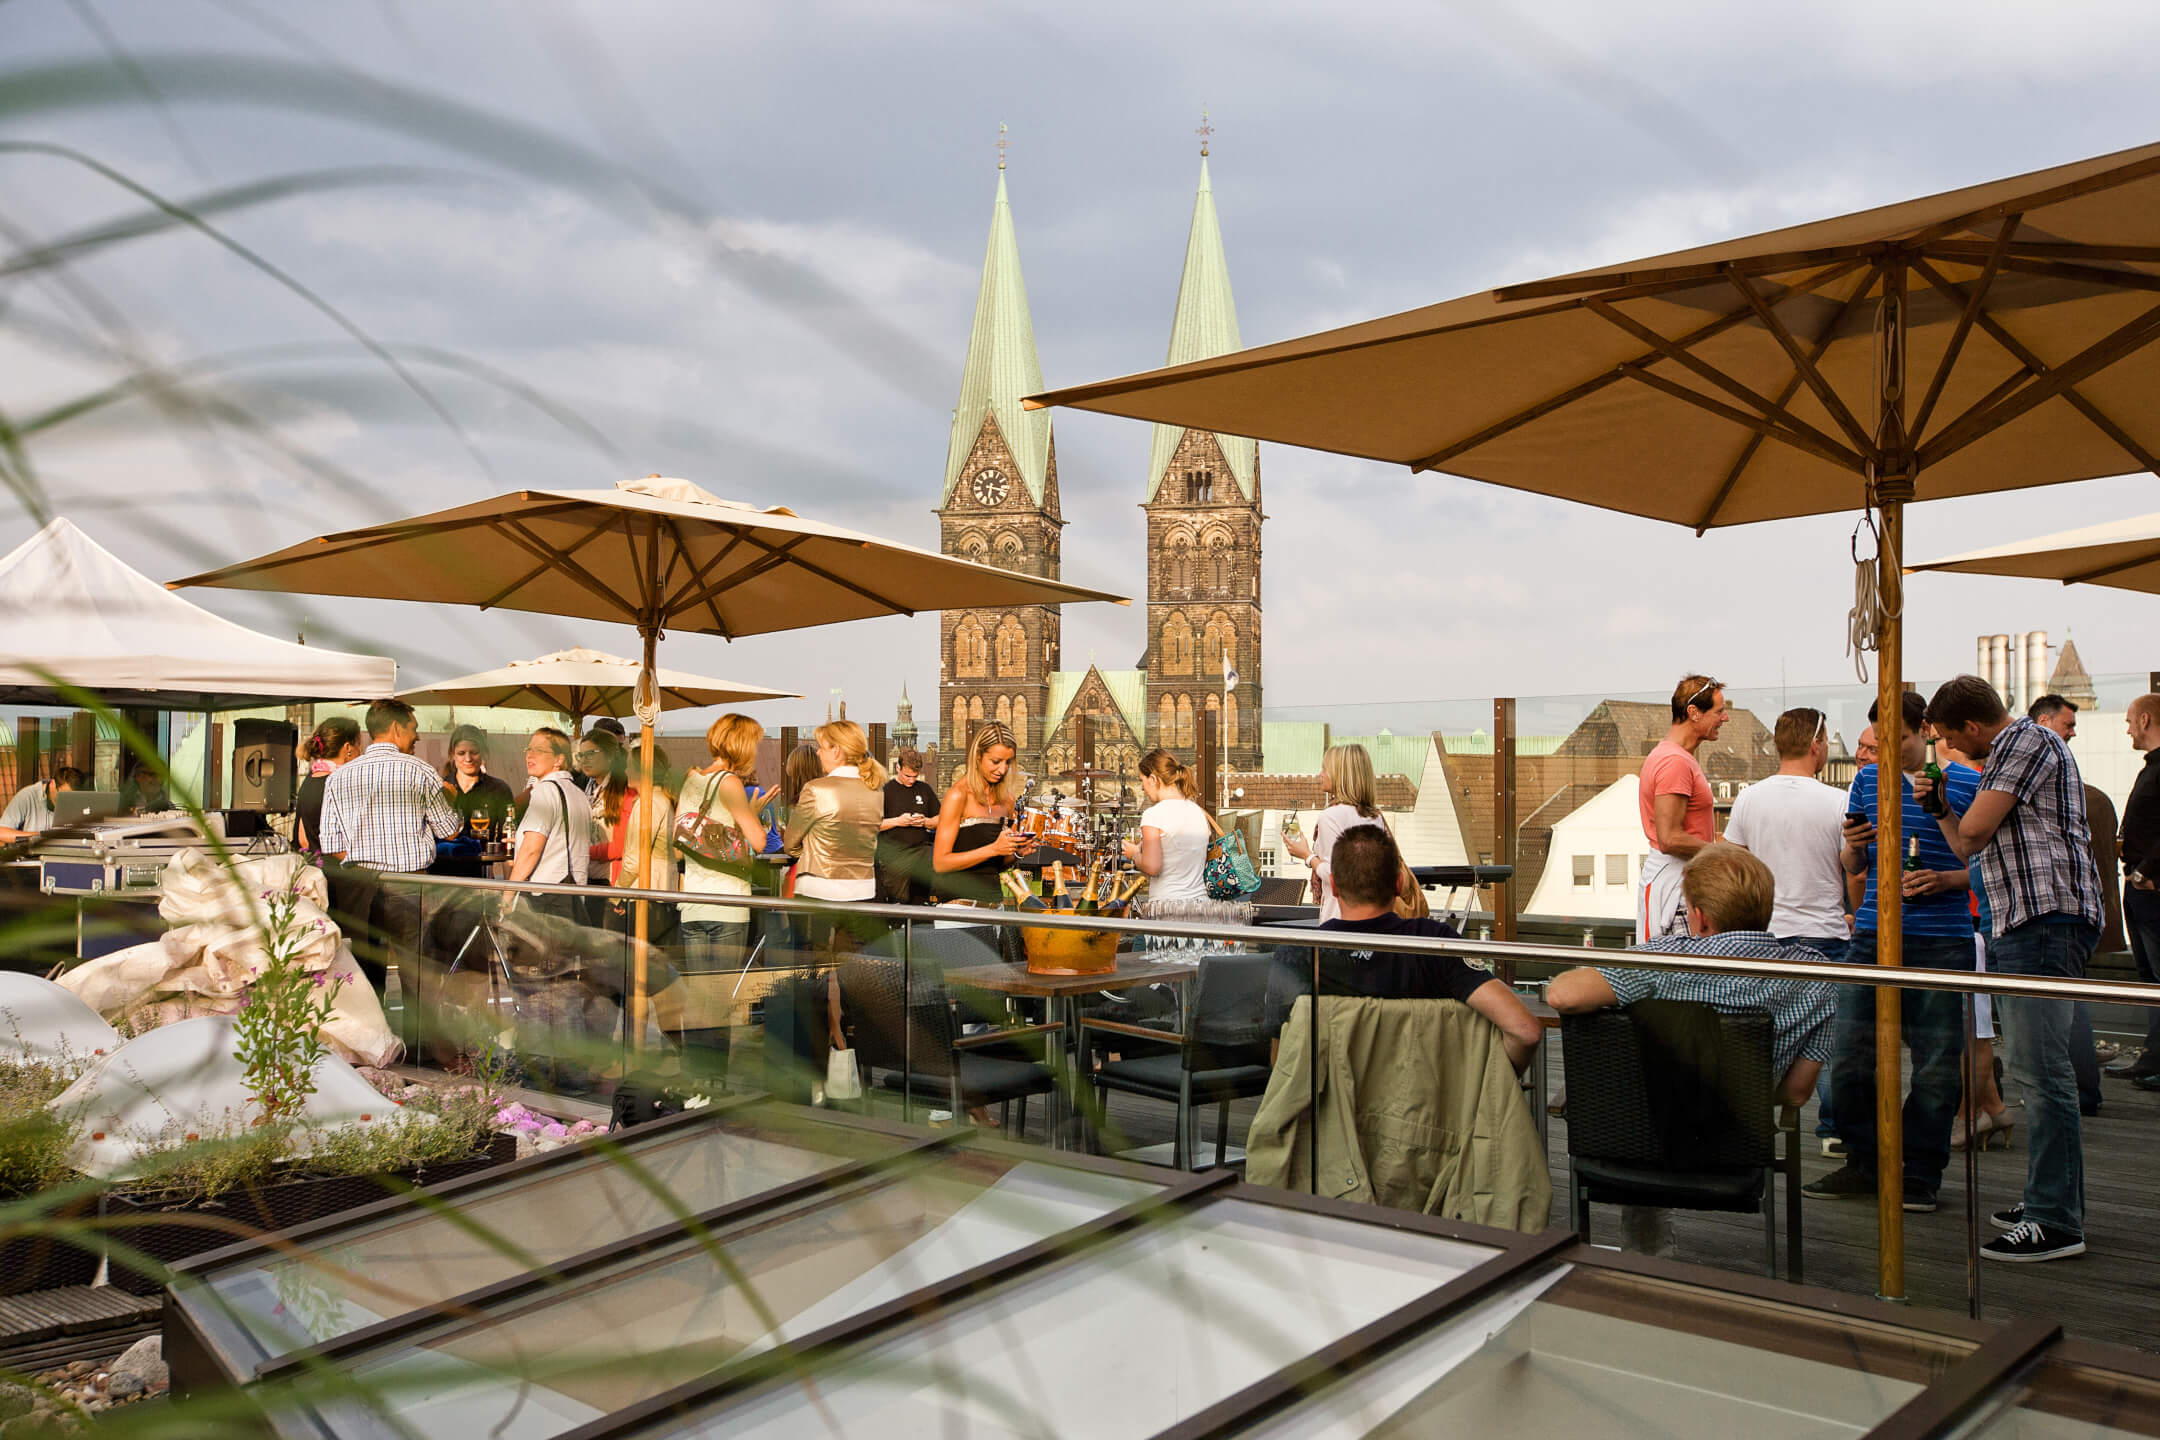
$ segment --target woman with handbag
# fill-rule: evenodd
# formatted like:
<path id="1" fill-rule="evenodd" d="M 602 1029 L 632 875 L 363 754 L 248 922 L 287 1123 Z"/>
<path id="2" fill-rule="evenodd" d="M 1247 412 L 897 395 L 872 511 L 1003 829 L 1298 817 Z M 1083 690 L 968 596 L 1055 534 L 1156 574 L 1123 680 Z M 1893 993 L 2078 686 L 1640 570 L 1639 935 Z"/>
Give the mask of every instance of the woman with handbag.
<path id="1" fill-rule="evenodd" d="M 1209 897 L 1205 874 L 1214 823 L 1197 801 L 1198 781 L 1192 770 L 1166 749 L 1150 750 L 1139 762 L 1140 784 L 1150 804 L 1140 817 L 1140 838 L 1123 842 L 1124 855 L 1149 879 L 1149 903 L 1198 901 Z"/>
<path id="2" fill-rule="evenodd" d="M 680 889 L 688 895 L 746 895 L 751 892 L 749 860 L 764 849 L 767 831 L 757 818 L 742 776 L 754 774 L 757 750 L 764 733 L 757 720 L 732 712 L 718 718 L 706 732 L 711 764 L 688 775 L 680 787 L 673 830 L 675 858 L 680 868 Z M 685 902 L 680 908 L 680 971 L 692 974 L 732 969 L 739 964 L 748 932 L 750 912 L 740 907 Z"/>
<path id="3" fill-rule="evenodd" d="M 1358 825 L 1384 825 L 1377 799 L 1377 781 L 1369 752 L 1359 743 L 1329 747 L 1323 758 L 1323 811 L 1313 826 L 1310 843 L 1298 837 L 1285 837 L 1285 847 L 1292 856 L 1309 862 L 1320 909 L 1321 924 L 1338 917 L 1341 908 L 1329 880 L 1329 859 L 1334 843 L 1343 831 Z"/>

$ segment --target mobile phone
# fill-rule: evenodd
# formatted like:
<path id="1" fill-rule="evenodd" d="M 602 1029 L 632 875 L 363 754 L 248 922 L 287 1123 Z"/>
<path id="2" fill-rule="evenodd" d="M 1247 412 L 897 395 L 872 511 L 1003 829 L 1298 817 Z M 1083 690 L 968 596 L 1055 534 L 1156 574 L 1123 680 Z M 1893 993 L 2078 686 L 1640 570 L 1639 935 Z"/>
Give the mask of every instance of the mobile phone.
<path id="1" fill-rule="evenodd" d="M 1856 825 L 1864 825 L 1870 823 L 1870 817 L 1863 811 L 1855 809 L 1847 811 L 1844 822 L 1849 826 Z"/>

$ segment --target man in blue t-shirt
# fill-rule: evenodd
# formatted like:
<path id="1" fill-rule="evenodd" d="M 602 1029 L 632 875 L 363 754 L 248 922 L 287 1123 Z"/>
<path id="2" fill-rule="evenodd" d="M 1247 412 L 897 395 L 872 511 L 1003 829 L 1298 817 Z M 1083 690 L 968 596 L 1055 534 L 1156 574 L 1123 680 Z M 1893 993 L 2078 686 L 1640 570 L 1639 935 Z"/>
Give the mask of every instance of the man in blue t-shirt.
<path id="1" fill-rule="evenodd" d="M 1851 786 L 1842 856 L 1847 873 L 1867 878 L 1846 960 L 1868 964 L 1877 952 L 1877 888 L 1885 875 L 1901 887 L 1903 964 L 1915 968 L 1973 971 L 1975 960 L 1967 867 L 1915 799 L 1911 778 L 1926 764 L 1925 703 L 1916 693 L 1904 693 L 1900 757 L 1905 855 L 1882 855 L 1874 842 L 1879 766 L 1862 767 Z M 1951 1131 L 1960 1093 L 1963 1026 L 1961 997 L 1952 991 L 1901 990 L 1903 1036 L 1912 1053 L 1912 1081 L 1903 1108 L 1903 1209 L 1932 1213 L 1950 1152 Z M 1875 991 L 1869 987 L 1840 987 L 1835 1050 L 1831 1066 L 1831 1100 L 1848 1158 L 1845 1165 L 1803 1188 L 1817 1198 L 1873 1198 L 1877 1189 Z M 1978 776 L 1955 765 L 1945 771 L 1944 787 L 1952 810 L 1961 814 L 1977 793 Z"/>

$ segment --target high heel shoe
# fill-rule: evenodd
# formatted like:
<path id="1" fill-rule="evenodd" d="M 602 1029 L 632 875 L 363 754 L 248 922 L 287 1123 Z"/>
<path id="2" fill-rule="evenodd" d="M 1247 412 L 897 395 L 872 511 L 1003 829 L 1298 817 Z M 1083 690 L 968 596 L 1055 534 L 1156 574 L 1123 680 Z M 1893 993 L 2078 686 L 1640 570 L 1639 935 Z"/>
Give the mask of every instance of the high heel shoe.
<path id="1" fill-rule="evenodd" d="M 1977 1137 L 1981 1151 L 2010 1148 L 2010 1135 L 2017 1122 L 2007 1117 L 2007 1111 L 2001 1116 L 1982 1114 L 1974 1125 L 1973 1132 Z M 1967 1140 L 1960 1120 L 1953 1128 L 1951 1149 L 1961 1151 L 1966 1148 Z"/>

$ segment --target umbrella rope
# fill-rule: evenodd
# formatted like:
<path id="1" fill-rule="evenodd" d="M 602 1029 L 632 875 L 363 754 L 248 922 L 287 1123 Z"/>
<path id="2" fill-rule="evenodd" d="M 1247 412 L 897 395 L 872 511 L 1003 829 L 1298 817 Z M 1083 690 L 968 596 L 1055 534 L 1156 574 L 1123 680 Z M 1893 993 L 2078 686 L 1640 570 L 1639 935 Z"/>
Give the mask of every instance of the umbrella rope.
<path id="1" fill-rule="evenodd" d="M 1855 566 L 1854 603 L 1848 614 L 1847 653 L 1853 657 L 1858 679 L 1864 683 L 1868 678 L 1866 653 L 1877 650 L 1885 621 L 1896 617 L 1884 610 L 1879 584 L 1880 564 L 1888 544 L 1875 518 L 1875 487 L 1871 469 L 1867 502 L 1849 542 L 1849 550 Z M 1862 559 L 1859 549 L 1859 538 L 1863 531 L 1869 532 L 1874 542 L 1874 554 Z"/>

